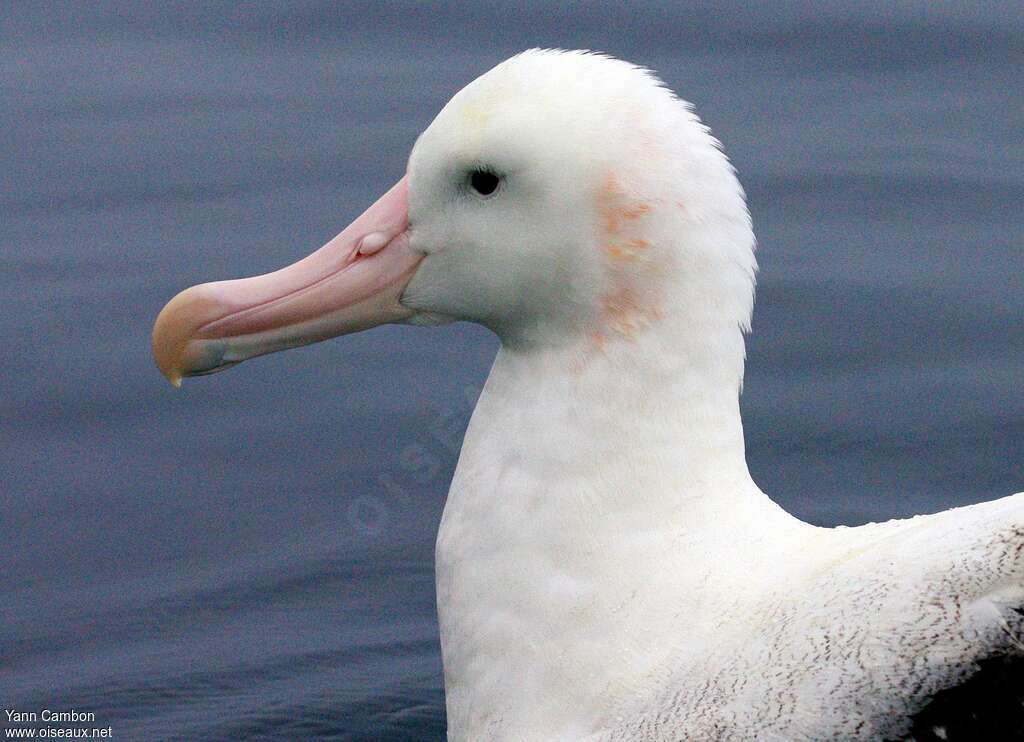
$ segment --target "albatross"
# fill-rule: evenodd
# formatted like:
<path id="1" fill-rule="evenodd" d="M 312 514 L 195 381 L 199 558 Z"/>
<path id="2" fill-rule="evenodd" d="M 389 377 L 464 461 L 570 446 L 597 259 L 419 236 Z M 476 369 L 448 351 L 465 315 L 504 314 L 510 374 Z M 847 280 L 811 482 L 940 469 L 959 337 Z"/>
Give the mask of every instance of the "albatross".
<path id="1" fill-rule="evenodd" d="M 403 177 L 351 225 L 310 256 L 272 274 L 189 287 L 164 306 L 153 328 L 153 349 L 159 370 L 177 386 L 183 377 L 217 372 L 249 358 L 388 323 L 435 325 L 459 319 L 481 323 L 502 341 L 464 439 L 436 541 L 436 583 L 449 740 L 897 739 L 945 738 L 993 713 L 1020 725 L 1020 693 L 991 690 L 1023 683 L 1024 494 L 935 514 L 850 528 L 815 528 L 786 513 L 757 487 L 747 468 L 739 404 L 755 283 L 755 242 L 742 188 L 722 149 L 693 111 L 648 70 L 597 53 L 531 49 L 498 65 L 457 93 L 416 141 Z"/>

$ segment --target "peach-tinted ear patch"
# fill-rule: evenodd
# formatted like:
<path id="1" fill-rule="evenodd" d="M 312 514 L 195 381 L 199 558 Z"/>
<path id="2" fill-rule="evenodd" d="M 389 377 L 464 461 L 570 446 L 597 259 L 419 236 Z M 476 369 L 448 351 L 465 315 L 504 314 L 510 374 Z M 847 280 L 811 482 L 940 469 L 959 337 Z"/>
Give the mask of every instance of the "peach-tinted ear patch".
<path id="1" fill-rule="evenodd" d="M 599 237 L 609 277 L 609 288 L 601 299 L 602 327 L 592 334 L 597 348 L 602 350 L 609 335 L 632 339 L 636 332 L 660 314 L 651 294 L 653 290 L 645 279 L 650 272 L 650 242 L 645 236 L 645 218 L 652 212 L 652 206 L 647 202 L 630 196 L 613 172 L 609 172 L 602 180 L 595 195 L 597 211 L 601 229 Z"/>
<path id="2" fill-rule="evenodd" d="M 614 173 L 608 173 L 603 180 L 597 194 L 598 209 L 606 235 L 612 239 L 628 229 L 628 223 L 633 222 L 643 217 L 650 211 L 650 207 L 647 203 L 639 201 L 632 201 L 627 198 Z"/>

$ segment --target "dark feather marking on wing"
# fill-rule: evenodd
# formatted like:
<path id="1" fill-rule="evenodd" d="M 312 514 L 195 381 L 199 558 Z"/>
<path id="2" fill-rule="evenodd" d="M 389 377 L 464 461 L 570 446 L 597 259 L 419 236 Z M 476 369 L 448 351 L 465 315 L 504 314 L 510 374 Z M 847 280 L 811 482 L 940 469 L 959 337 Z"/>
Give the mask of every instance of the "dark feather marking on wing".
<path id="1" fill-rule="evenodd" d="M 926 742 L 944 740 L 951 742 L 963 742 L 981 740 L 1024 740 L 1024 652 L 1009 650 L 978 660 L 979 669 L 965 681 L 936 693 L 924 708 L 914 715 L 910 733 L 900 739 L 907 741 Z M 1024 620 L 1024 609 L 1016 609 L 1015 613 Z"/>

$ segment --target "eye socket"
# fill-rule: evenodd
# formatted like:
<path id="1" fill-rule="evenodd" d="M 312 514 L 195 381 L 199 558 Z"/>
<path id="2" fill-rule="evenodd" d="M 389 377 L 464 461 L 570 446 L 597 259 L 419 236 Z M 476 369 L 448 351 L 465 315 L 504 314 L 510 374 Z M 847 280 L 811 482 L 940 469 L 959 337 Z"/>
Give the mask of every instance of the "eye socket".
<path id="1" fill-rule="evenodd" d="M 495 192 L 500 184 L 501 178 L 496 174 L 488 170 L 482 169 L 476 169 L 471 172 L 469 176 L 469 186 L 478 194 L 484 196 L 488 196 Z"/>

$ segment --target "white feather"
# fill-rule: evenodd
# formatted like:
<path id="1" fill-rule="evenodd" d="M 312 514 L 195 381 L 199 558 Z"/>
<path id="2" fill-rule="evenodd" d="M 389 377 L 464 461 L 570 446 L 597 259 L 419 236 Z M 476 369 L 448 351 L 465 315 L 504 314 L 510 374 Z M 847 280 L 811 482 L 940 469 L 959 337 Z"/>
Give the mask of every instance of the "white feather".
<path id="1" fill-rule="evenodd" d="M 908 719 L 935 691 L 971 673 L 976 658 L 1013 642 L 1009 608 L 1021 604 L 1024 495 L 935 515 L 857 528 L 821 529 L 799 522 L 766 498 L 748 474 L 738 402 L 754 287 L 754 240 L 742 191 L 720 147 L 690 109 L 643 69 L 596 54 L 533 50 L 505 62 L 458 93 L 419 140 L 409 163 L 411 243 L 428 254 L 402 301 L 422 312 L 483 322 L 504 341 L 470 424 L 437 539 L 437 582 L 450 740 L 701 739 L 871 739 L 906 731 Z M 485 200 L 459 190 L 460 174 L 483 166 L 503 176 L 500 191 Z"/>

